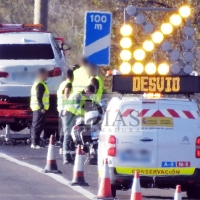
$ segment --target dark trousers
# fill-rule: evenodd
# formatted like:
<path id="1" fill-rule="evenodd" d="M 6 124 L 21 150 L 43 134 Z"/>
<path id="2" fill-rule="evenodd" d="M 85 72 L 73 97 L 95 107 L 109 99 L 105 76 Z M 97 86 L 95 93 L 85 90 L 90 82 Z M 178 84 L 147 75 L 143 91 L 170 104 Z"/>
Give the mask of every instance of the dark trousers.
<path id="1" fill-rule="evenodd" d="M 39 109 L 38 111 L 33 111 L 32 125 L 31 130 L 31 134 L 32 144 L 37 145 L 39 145 L 40 141 L 40 136 L 45 127 L 45 123 L 46 113 L 42 113 Z"/>
<path id="2" fill-rule="evenodd" d="M 64 136 L 63 147 L 63 160 L 66 161 L 64 160 L 70 161 L 68 162 L 74 161 L 75 157 L 75 145 L 72 139 L 71 132 L 71 130 L 75 123 L 76 117 L 75 115 L 69 112 L 64 113 L 63 111 L 62 118 L 62 124 Z"/>

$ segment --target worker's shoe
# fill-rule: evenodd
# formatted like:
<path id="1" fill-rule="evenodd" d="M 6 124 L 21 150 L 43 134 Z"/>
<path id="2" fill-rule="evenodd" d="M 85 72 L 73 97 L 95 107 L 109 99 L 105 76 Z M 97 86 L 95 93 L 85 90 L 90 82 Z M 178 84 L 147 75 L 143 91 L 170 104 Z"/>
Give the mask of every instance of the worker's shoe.
<path id="1" fill-rule="evenodd" d="M 31 144 L 30 148 L 31 147 L 33 149 L 38 149 L 42 148 L 38 145 Z"/>
<path id="2" fill-rule="evenodd" d="M 72 161 L 64 160 L 63 163 L 63 165 L 74 165 L 74 162 Z"/>

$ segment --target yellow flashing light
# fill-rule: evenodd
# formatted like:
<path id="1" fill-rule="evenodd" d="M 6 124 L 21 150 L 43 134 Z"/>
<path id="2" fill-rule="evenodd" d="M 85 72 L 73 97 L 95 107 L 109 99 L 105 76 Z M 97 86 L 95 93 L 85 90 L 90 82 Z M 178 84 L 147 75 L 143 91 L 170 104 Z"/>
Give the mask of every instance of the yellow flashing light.
<path id="1" fill-rule="evenodd" d="M 132 68 L 132 70 L 134 74 L 140 74 L 144 71 L 144 67 L 142 63 L 137 62 L 135 63 L 134 64 Z"/>
<path id="2" fill-rule="evenodd" d="M 158 73 L 161 75 L 165 75 L 169 73 L 169 65 L 165 63 L 161 63 L 158 67 Z"/>
<path id="3" fill-rule="evenodd" d="M 120 30 L 121 35 L 126 36 L 130 36 L 132 34 L 133 30 L 131 26 L 126 24 L 122 26 Z"/>
<path id="4" fill-rule="evenodd" d="M 191 8 L 189 6 L 186 5 L 182 6 L 179 10 L 179 14 L 182 16 L 180 17 L 186 18 L 190 16 L 191 14 Z"/>
<path id="5" fill-rule="evenodd" d="M 154 48 L 154 43 L 152 41 L 148 40 L 146 40 L 143 44 L 143 49 L 148 52 L 152 51 Z"/>
<path id="6" fill-rule="evenodd" d="M 161 30 L 164 35 L 166 35 L 171 34 L 173 30 L 173 26 L 169 23 L 164 23 L 163 25 L 162 23 Z"/>
<path id="7" fill-rule="evenodd" d="M 120 46 L 125 49 L 130 48 L 132 45 L 132 40 L 128 37 L 123 37 L 120 42 Z"/>
<path id="8" fill-rule="evenodd" d="M 157 73 L 156 72 L 156 65 L 153 63 L 148 63 L 145 67 L 145 72 L 150 75 Z"/>
<path id="9" fill-rule="evenodd" d="M 120 70 L 122 74 L 126 74 L 130 73 L 131 69 L 131 67 L 130 63 L 127 62 L 123 62 L 120 66 Z"/>
<path id="10" fill-rule="evenodd" d="M 124 61 L 129 61 L 131 59 L 132 55 L 130 51 L 128 50 L 122 50 L 120 54 L 120 58 Z"/>
<path id="11" fill-rule="evenodd" d="M 174 26 L 178 26 L 182 23 L 182 19 L 180 15 L 178 14 L 173 14 L 170 18 L 170 23 Z"/>
<path id="12" fill-rule="evenodd" d="M 162 33 L 159 31 L 155 32 L 154 32 L 152 36 L 152 38 L 153 42 L 159 44 L 163 41 L 164 37 Z"/>
<path id="13" fill-rule="evenodd" d="M 144 60 L 144 59 L 146 55 L 144 50 L 142 49 L 138 49 L 134 51 L 133 55 L 136 60 L 140 61 Z"/>

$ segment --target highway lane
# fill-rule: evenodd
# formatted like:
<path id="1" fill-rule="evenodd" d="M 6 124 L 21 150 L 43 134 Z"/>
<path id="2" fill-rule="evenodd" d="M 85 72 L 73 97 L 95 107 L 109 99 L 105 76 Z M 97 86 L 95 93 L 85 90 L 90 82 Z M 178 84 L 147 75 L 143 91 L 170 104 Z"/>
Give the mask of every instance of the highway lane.
<path id="1" fill-rule="evenodd" d="M 26 167 L 21 166 L 8 161 L 0 157 L 0 200 L 33 200 L 37 199 L 42 200 L 50 200 L 54 199 L 61 200 L 67 200 L 65 199 L 72 200 L 86 200 L 87 198 L 62 184 L 55 181 L 49 177 L 41 173 L 36 172 Z"/>
<path id="2" fill-rule="evenodd" d="M 23 145 L 19 145 L 17 146 L 0 146 L 0 152 L 11 156 L 21 161 L 32 164 L 32 165 L 37 166 L 41 168 L 44 168 L 46 160 L 47 148 L 38 150 L 34 150 L 30 149 L 30 147 Z M 85 166 L 85 178 L 86 182 L 88 182 L 90 186 L 85 188 L 87 190 L 93 194 L 95 195 L 97 193 L 98 189 L 98 182 L 97 167 L 95 166 Z M 142 189 L 142 192 L 144 199 L 172 199 L 174 194 L 174 190 L 172 189 L 163 190 L 159 189 Z M 57 156 L 57 160 L 58 168 L 63 172 L 62 176 L 68 180 L 72 179 L 73 166 L 69 165 L 67 166 L 62 164 L 62 156 L 58 154 L 58 148 L 56 148 Z M 117 199 L 125 200 L 129 200 L 130 198 L 130 190 L 128 191 L 117 191 Z M 7 166 L 13 165 L 13 163 L 6 162 Z M 73 195 L 74 191 L 69 188 L 68 189 L 69 193 L 72 192 Z M 66 197 L 66 200 L 73 200 L 73 198 Z M 55 185 L 60 185 L 60 184 L 53 180 L 51 180 L 55 182 Z M 183 193 L 183 197 L 187 197 L 185 193 Z M 40 174 L 36 176 L 45 176 L 40 173 Z M 26 170 L 23 171 L 30 171 L 30 169 Z M 85 199 L 85 197 L 81 198 L 79 199 Z M 16 176 L 18 176 L 17 173 Z M 18 180 L 21 181 L 23 180 Z M 183 198 L 186 199 L 188 198 Z"/>

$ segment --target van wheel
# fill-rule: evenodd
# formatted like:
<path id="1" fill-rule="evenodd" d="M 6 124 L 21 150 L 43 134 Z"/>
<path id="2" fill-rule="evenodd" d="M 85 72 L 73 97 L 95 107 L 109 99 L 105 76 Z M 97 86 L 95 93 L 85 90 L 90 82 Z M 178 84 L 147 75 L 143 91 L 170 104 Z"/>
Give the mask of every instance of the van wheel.
<path id="1" fill-rule="evenodd" d="M 116 187 L 113 183 L 111 186 L 112 195 L 114 199 L 116 196 Z"/>
<path id="2" fill-rule="evenodd" d="M 192 187 L 187 190 L 187 194 L 188 198 L 195 199 L 200 199 L 200 195 L 199 190 L 200 190 L 200 186 L 194 186 Z"/>

